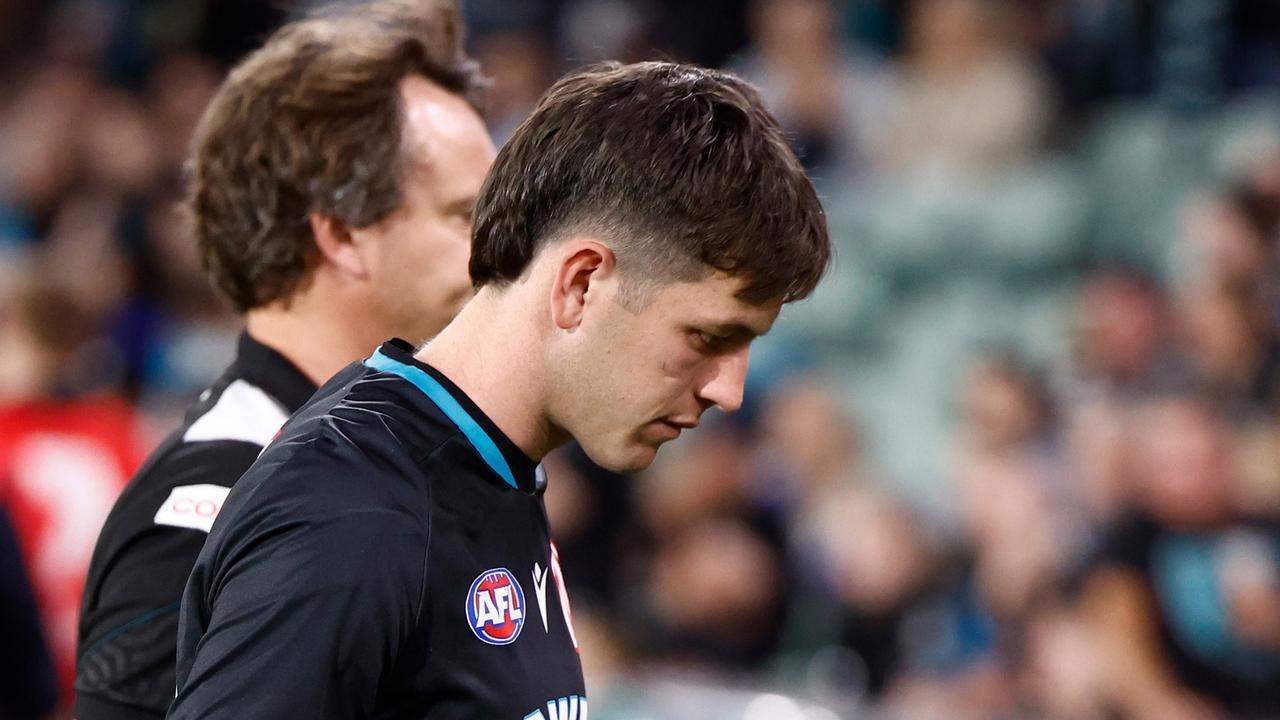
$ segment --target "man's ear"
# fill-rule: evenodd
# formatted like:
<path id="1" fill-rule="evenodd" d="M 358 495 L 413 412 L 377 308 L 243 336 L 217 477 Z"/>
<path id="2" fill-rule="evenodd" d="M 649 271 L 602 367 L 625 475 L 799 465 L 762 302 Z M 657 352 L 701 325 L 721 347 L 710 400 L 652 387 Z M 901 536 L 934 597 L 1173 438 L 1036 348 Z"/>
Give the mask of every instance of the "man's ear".
<path id="1" fill-rule="evenodd" d="M 308 218 L 315 242 L 325 263 L 334 267 L 341 273 L 361 279 L 367 279 L 368 269 L 356 246 L 350 229 L 342 220 L 312 212 Z"/>
<path id="2" fill-rule="evenodd" d="M 581 324 L 587 305 L 600 300 L 604 281 L 616 278 L 616 258 L 612 250 L 596 240 L 572 241 L 567 245 L 567 254 L 560 254 L 553 281 L 551 299 L 552 320 L 557 327 L 564 330 L 574 330 Z"/>

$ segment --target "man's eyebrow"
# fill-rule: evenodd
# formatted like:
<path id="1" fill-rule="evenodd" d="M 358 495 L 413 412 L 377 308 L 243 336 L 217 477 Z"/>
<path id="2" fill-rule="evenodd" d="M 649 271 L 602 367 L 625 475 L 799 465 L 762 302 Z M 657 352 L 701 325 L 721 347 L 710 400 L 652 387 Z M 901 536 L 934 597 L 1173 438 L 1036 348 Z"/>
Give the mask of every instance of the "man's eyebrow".
<path id="1" fill-rule="evenodd" d="M 454 201 L 448 204 L 445 209 L 446 213 L 472 214 L 479 198 L 475 196 L 468 196 Z"/>
<path id="2" fill-rule="evenodd" d="M 760 332 L 749 326 L 738 322 L 720 323 L 713 322 L 708 325 L 708 331 L 715 335 L 738 341 L 749 341 L 761 336 L 769 331 Z"/>

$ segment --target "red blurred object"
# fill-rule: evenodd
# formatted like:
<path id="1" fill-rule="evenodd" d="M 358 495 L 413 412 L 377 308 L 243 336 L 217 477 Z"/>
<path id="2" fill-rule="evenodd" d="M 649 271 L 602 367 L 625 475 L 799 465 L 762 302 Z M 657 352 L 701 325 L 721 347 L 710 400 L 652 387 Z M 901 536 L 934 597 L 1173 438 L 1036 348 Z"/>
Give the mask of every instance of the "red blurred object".
<path id="1" fill-rule="evenodd" d="M 120 400 L 101 398 L 70 401 L 38 400 L 0 407 L 0 498 L 9 509 L 37 599 L 46 634 L 58 672 L 64 703 L 72 697 L 78 612 L 86 573 L 97 536 L 114 502 L 145 456 L 135 411 Z"/>

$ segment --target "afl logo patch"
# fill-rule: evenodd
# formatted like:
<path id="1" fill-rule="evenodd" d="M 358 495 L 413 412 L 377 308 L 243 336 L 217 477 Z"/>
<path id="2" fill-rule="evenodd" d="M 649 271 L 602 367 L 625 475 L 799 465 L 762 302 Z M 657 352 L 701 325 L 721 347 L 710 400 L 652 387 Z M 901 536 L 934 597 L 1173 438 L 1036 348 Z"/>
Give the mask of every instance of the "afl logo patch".
<path id="1" fill-rule="evenodd" d="M 483 642 L 493 645 L 506 645 L 515 641 L 521 632 L 525 618 L 525 598 L 521 587 L 513 574 L 504 568 L 496 568 L 484 572 L 473 581 L 467 596 L 466 613 L 469 624 L 474 634 Z"/>

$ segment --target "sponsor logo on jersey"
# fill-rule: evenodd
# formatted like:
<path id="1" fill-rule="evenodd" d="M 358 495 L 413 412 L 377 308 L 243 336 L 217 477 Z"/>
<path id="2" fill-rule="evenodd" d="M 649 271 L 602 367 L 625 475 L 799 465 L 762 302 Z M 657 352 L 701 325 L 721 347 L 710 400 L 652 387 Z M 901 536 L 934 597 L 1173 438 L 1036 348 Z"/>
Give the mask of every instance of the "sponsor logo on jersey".
<path id="1" fill-rule="evenodd" d="M 546 582 L 548 574 L 548 570 L 535 562 L 533 568 L 534 587 L 545 632 L 549 632 L 546 604 Z"/>
<path id="2" fill-rule="evenodd" d="M 198 484 L 175 487 L 156 513 L 154 519 L 155 524 L 195 529 L 208 533 L 230 491 L 230 488 L 212 484 Z"/>
<path id="3" fill-rule="evenodd" d="M 496 568 L 484 572 L 475 579 L 467 595 L 466 612 L 468 622 L 474 634 L 483 642 L 493 645 L 508 645 L 516 640 L 523 626 L 525 617 L 525 600 L 523 592 L 515 576 L 505 568 Z"/>

